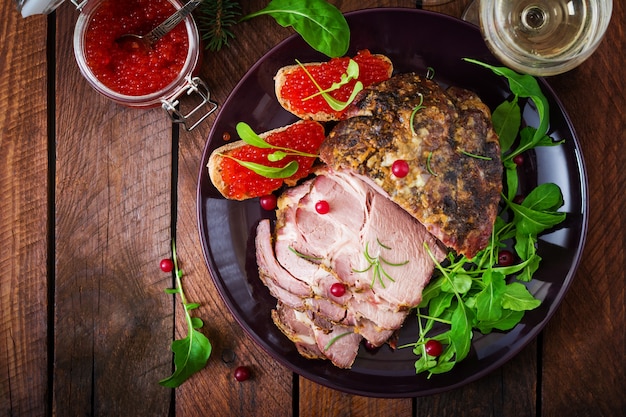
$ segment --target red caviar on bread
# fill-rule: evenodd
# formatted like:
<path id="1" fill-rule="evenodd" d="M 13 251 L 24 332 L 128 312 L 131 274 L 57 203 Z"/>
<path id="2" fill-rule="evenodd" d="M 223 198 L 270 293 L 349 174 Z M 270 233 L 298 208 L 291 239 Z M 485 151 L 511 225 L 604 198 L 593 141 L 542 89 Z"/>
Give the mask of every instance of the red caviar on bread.
<path id="1" fill-rule="evenodd" d="M 334 58 L 326 62 L 296 64 L 284 67 L 279 70 L 274 78 L 276 95 L 279 102 L 284 108 L 300 118 L 321 121 L 341 120 L 344 110 L 334 110 L 319 92 L 329 88 L 335 83 L 339 82 L 342 76 L 347 70 L 350 59 L 354 60 L 359 66 L 359 76 L 338 88 L 328 93 L 332 98 L 342 102 L 347 102 L 358 80 L 365 87 L 386 80 L 390 77 L 393 71 L 393 65 L 388 57 L 378 54 L 371 54 L 369 50 L 361 50 L 352 58 L 348 57 Z"/>
<path id="2" fill-rule="evenodd" d="M 269 161 L 268 156 L 276 149 L 255 147 L 241 140 L 221 146 L 212 152 L 207 165 L 212 183 L 226 199 L 241 200 L 267 195 L 280 188 L 284 183 L 290 186 L 295 185 L 298 180 L 309 175 L 312 166 L 316 159 L 315 157 L 296 155 L 289 155 L 278 161 Z M 323 125 L 317 122 L 302 120 L 289 125 L 259 134 L 266 142 L 274 146 L 287 148 L 310 154 L 317 155 L 320 146 L 325 138 L 325 131 Z M 268 178 L 242 165 L 238 161 L 249 162 L 276 168 L 283 167 L 294 160 L 298 162 L 298 170 L 291 176 L 287 178 Z"/>

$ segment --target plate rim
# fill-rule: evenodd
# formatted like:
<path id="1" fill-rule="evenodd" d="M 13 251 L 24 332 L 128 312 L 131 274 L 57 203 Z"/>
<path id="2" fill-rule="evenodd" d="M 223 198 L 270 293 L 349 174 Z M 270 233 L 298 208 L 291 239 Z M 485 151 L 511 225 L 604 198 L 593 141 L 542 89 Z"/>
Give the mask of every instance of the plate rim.
<path id="1" fill-rule="evenodd" d="M 218 290 L 220 296 L 228 308 L 230 314 L 249 337 L 271 357 L 291 371 L 312 381 L 336 390 L 350 394 L 381 398 L 405 398 L 426 396 L 446 392 L 463 386 L 482 378 L 503 366 L 534 340 L 552 318 L 572 284 L 581 261 L 587 237 L 589 219 L 588 182 L 587 171 L 579 140 L 570 118 L 563 104 L 545 78 L 536 77 L 544 93 L 548 92 L 552 101 L 557 105 L 565 126 L 571 135 L 568 139 L 573 143 L 573 150 L 576 154 L 576 167 L 580 178 L 581 208 L 580 236 L 577 235 L 577 246 L 572 249 L 573 261 L 570 265 L 556 296 L 547 313 L 541 320 L 539 324 L 535 326 L 526 334 L 524 342 L 515 344 L 507 354 L 501 356 L 486 368 L 448 386 L 416 391 L 410 390 L 398 393 L 369 391 L 341 385 L 332 380 L 321 377 L 309 369 L 298 367 L 274 351 L 268 343 L 251 332 L 243 318 L 236 314 L 232 299 L 228 297 L 224 283 L 214 277 L 212 262 L 210 258 L 207 240 L 203 233 L 203 224 L 205 217 L 203 210 L 203 184 L 209 180 L 206 168 L 206 162 L 210 153 L 211 143 L 215 128 L 222 115 L 230 106 L 240 88 L 255 71 L 262 65 L 263 61 L 289 43 L 301 37 L 296 32 L 281 41 L 264 53 L 245 73 L 228 95 L 214 121 L 207 138 L 203 149 L 197 181 L 196 200 L 196 211 L 198 232 L 204 261 L 212 281 Z M 401 12 L 427 16 L 432 14 L 438 18 L 466 26 L 472 30 L 479 30 L 474 25 L 452 16 L 432 11 L 403 7 L 374 7 L 343 13 L 347 18 L 357 15 Z M 339 370 L 348 372 L 352 370 Z"/>

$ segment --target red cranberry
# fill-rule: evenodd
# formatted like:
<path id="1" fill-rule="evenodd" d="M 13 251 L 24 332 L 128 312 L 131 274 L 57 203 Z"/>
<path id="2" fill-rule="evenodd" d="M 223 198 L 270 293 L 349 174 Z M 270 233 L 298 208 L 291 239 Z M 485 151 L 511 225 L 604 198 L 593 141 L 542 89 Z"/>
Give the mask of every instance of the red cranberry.
<path id="1" fill-rule="evenodd" d="M 519 166 L 523 165 L 524 161 L 524 156 L 521 154 L 519 154 L 514 157 L 513 158 L 513 162 L 518 166 Z"/>
<path id="2" fill-rule="evenodd" d="M 440 341 L 431 339 L 432 340 L 428 340 L 425 344 L 425 350 L 428 355 L 433 357 L 437 357 L 441 355 L 443 351 L 443 347 L 441 342 Z"/>
<path id="3" fill-rule="evenodd" d="M 397 160 L 393 162 L 392 167 L 392 174 L 398 178 L 403 178 L 408 175 L 409 171 L 409 164 L 404 160 Z"/>
<path id="4" fill-rule="evenodd" d="M 512 199 L 513 203 L 520 205 L 523 203 L 525 197 L 522 195 L 517 195 Z"/>
<path id="5" fill-rule="evenodd" d="M 368 352 L 373 353 L 377 352 L 380 348 L 380 346 L 376 346 L 369 341 L 368 340 L 364 340 L 363 344 L 365 348 Z"/>
<path id="6" fill-rule="evenodd" d="M 272 194 L 268 194 L 270 195 L 261 196 L 259 200 L 259 202 L 261 206 L 264 210 L 266 210 L 270 211 L 275 209 L 277 205 L 277 197 Z"/>
<path id="7" fill-rule="evenodd" d="M 332 284 L 330 288 L 330 293 L 335 297 L 339 297 L 343 296 L 346 292 L 346 288 L 344 284 L 338 282 L 333 284 Z"/>
<path id="8" fill-rule="evenodd" d="M 498 264 L 501 266 L 511 266 L 514 262 L 514 255 L 511 251 L 507 250 L 500 250 L 498 254 Z"/>
<path id="9" fill-rule="evenodd" d="M 324 200 L 319 200 L 315 205 L 315 209 L 317 213 L 322 214 L 326 214 L 330 211 L 330 206 L 328 202 Z"/>
<path id="10" fill-rule="evenodd" d="M 242 382 L 249 379 L 251 375 L 251 373 L 250 369 L 246 366 L 240 366 L 235 369 L 234 373 L 234 377 L 237 381 Z"/>
<path id="11" fill-rule="evenodd" d="M 172 271 L 174 267 L 174 264 L 172 260 L 170 259 L 162 259 L 160 262 L 160 269 L 164 272 L 168 273 Z"/>

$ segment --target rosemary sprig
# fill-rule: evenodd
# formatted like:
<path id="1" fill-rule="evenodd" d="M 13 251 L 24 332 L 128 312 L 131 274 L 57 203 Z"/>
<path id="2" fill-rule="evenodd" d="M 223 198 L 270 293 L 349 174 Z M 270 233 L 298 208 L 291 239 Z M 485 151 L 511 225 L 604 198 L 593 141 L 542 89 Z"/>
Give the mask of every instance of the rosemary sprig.
<path id="1" fill-rule="evenodd" d="M 409 262 L 408 260 L 400 263 L 393 263 L 388 261 L 384 258 L 382 256 L 374 257 L 369 254 L 369 242 L 366 242 L 364 256 L 370 266 L 362 270 L 357 270 L 353 269 L 353 272 L 360 273 L 364 273 L 373 268 L 373 275 L 370 287 L 373 288 L 376 281 L 378 281 L 383 288 L 386 288 L 383 279 L 385 277 L 392 282 L 395 282 L 392 276 L 387 273 L 383 267 L 384 265 L 396 267 L 405 265 Z M 383 244 L 377 239 L 377 242 L 381 248 L 391 250 L 391 248 Z"/>
<path id="2" fill-rule="evenodd" d="M 354 333 L 352 332 L 345 332 L 335 336 L 329 340 L 327 344 L 325 345 L 323 350 L 326 351 L 339 339 L 343 337 Z"/>
<path id="3" fill-rule="evenodd" d="M 424 98 L 422 94 L 418 93 L 420 100 L 419 104 L 413 108 L 413 109 L 410 116 L 410 129 L 413 134 L 417 134 L 416 133 L 414 126 L 414 120 L 416 113 L 420 110 L 426 108 L 423 105 Z"/>

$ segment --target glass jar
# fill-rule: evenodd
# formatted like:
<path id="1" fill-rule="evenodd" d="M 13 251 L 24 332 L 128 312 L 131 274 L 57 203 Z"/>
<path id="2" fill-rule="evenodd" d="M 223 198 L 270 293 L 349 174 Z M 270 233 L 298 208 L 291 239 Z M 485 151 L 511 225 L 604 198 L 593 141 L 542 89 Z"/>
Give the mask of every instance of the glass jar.
<path id="1" fill-rule="evenodd" d="M 71 0 L 81 12 L 76 23 L 73 39 L 74 53 L 80 71 L 92 88 L 105 97 L 121 105 L 134 108 L 152 108 L 160 106 L 165 110 L 173 122 L 180 124 L 187 130 L 192 130 L 217 109 L 217 104 L 211 100 L 207 85 L 197 75 L 201 57 L 200 37 L 196 23 L 190 14 L 174 30 L 155 43 L 152 50 L 147 54 L 126 57 L 119 46 L 114 45 L 114 40 L 123 33 L 113 33 L 125 30 L 120 22 L 124 20 L 126 24 L 142 26 L 146 33 L 183 6 L 179 0 L 164 0 L 160 3 L 149 0 Z M 13 0 L 24 17 L 32 14 L 49 13 L 59 5 L 62 0 Z M 197 95 L 195 102 L 197 105 L 184 115 L 179 109 L 179 98 L 184 95 Z M 119 59 L 132 67 L 124 74 L 115 67 L 107 62 Z M 98 37 L 98 46 L 89 46 L 90 35 Z M 183 41 L 186 45 L 186 55 L 180 46 Z M 93 17 L 109 19 L 99 23 Z M 151 84 L 143 83 L 150 78 Z M 126 88 L 135 82 L 132 89 Z M 173 55 L 177 61 L 171 60 Z M 184 24 L 184 30 L 179 27 Z M 186 34 L 184 41 L 182 33 Z"/>
<path id="2" fill-rule="evenodd" d="M 188 41 L 187 53 L 181 68 L 172 81 L 153 91 L 149 89 L 136 95 L 116 91 L 113 87 L 105 85 L 90 65 L 86 54 L 87 36 L 95 25 L 91 21 L 105 2 L 112 1 L 120 2 L 123 6 L 119 9 L 125 12 L 128 3 L 124 0 L 90 0 L 80 8 L 82 12 L 77 21 L 74 33 L 74 53 L 81 73 L 95 90 L 112 101 L 125 106 L 139 108 L 148 108 L 160 106 L 166 111 L 175 123 L 181 123 L 185 129 L 191 130 L 217 109 L 217 105 L 210 100 L 210 94 L 206 85 L 195 73 L 200 61 L 200 39 L 197 26 L 192 16 L 188 16 L 181 24 L 185 24 Z M 193 93 L 198 94 L 202 100 L 188 115 L 181 114 L 177 108 L 179 104 L 178 98 L 185 94 L 189 95 Z M 165 0 L 173 5 L 172 12 L 183 5 L 177 0 Z M 143 63 L 139 63 L 136 69 L 141 71 Z M 157 42 L 167 42 L 166 36 Z M 164 58 L 155 55 L 159 60 Z M 144 17 L 138 15 L 137 20 Z M 167 70 L 164 65 L 163 72 Z"/>

